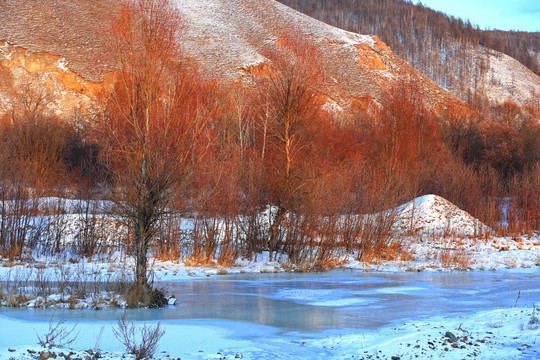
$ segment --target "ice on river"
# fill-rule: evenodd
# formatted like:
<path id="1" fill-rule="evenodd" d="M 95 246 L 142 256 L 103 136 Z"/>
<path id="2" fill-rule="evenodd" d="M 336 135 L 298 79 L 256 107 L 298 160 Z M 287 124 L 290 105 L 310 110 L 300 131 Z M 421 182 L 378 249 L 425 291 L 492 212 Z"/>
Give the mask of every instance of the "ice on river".
<path id="1" fill-rule="evenodd" d="M 534 359 L 540 357 L 540 275 L 534 270 L 509 270 L 493 272 L 417 273 L 376 274 L 348 272 L 317 274 L 295 274 L 233 275 L 216 278 L 185 280 L 163 284 L 176 295 L 178 306 L 157 310 L 144 309 L 129 311 L 125 315 L 139 325 L 161 322 L 167 332 L 159 346 L 158 359 L 168 355 L 185 359 L 327 359 L 390 359 L 394 356 L 402 358 L 443 359 L 479 358 L 490 359 Z M 112 327 L 124 311 L 114 309 L 66 311 L 15 309 L 4 308 L 0 315 L 0 359 L 31 359 L 28 349 L 36 346 L 36 335 L 45 333 L 53 313 L 56 321 L 65 318 L 69 327 L 78 322 L 79 339 L 72 345 L 75 349 L 102 349 L 105 358 L 121 358 L 122 347 L 112 334 Z M 452 344 L 446 332 L 451 332 L 458 340 Z M 58 353 L 66 349 L 52 349 Z"/>
<path id="2" fill-rule="evenodd" d="M 316 306 L 339 307 L 361 305 L 365 305 L 373 302 L 372 300 L 363 298 L 355 297 L 353 293 L 338 290 L 320 289 L 299 289 L 285 288 L 277 292 L 277 297 L 288 300 L 291 300 Z"/>

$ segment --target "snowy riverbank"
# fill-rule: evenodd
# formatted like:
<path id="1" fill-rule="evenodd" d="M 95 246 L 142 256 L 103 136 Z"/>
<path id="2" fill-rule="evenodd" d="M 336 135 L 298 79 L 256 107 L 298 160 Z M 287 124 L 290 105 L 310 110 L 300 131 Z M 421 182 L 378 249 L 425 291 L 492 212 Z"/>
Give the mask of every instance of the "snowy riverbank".
<path id="1" fill-rule="evenodd" d="M 534 307 L 522 307 L 499 309 L 452 315 L 448 314 L 426 318 L 408 319 L 375 329 L 357 329 L 339 328 L 318 332 L 284 332 L 274 327 L 242 322 L 218 320 L 203 320 L 163 321 L 165 333 L 155 357 L 159 359 L 170 359 L 175 358 L 201 360 L 206 359 L 422 359 L 536 359 L 540 354 L 540 307 L 539 303 Z M 98 322 L 78 321 L 79 340 L 71 347 L 84 350 L 73 350 L 69 348 L 47 348 L 36 347 L 36 334 L 45 334 L 48 325 L 46 321 L 30 323 L 2 314 L 0 318 L 0 328 L 10 330 L 4 333 L 0 342 L 0 359 L 12 359 L 16 360 L 57 358 L 62 359 L 130 359 L 112 333 L 115 322 L 108 320 Z M 76 321 L 70 321 L 67 326 L 71 326 Z"/>

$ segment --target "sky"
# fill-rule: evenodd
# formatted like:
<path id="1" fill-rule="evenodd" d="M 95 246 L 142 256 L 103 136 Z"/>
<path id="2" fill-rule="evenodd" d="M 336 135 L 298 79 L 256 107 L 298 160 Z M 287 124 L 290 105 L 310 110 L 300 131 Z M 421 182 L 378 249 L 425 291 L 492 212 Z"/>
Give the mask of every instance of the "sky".
<path id="1" fill-rule="evenodd" d="M 473 25 L 477 25 L 482 29 L 518 30 L 523 31 L 533 31 L 540 32 L 540 0 L 421 0 L 423 5 L 431 8 L 465 20 L 469 19 Z M 415 0 L 412 3 L 418 4 L 420 0 Z"/>

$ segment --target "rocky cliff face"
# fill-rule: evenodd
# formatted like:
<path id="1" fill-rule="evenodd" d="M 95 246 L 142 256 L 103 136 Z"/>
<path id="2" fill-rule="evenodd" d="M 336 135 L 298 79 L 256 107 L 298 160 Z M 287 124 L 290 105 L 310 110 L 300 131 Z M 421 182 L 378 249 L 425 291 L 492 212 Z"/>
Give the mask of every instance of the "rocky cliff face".
<path id="1" fill-rule="evenodd" d="M 325 86 L 320 89 L 331 109 L 339 113 L 345 113 L 353 109 L 370 112 L 372 108 L 384 106 L 384 97 L 399 80 L 414 78 L 419 80 L 421 94 L 431 108 L 441 111 L 453 107 L 468 108 L 464 103 L 415 70 L 375 36 L 354 34 L 325 24 L 289 8 L 273 0 L 178 0 L 179 8 L 185 19 L 186 31 L 182 40 L 185 53 L 197 61 L 207 76 L 224 81 L 241 81 L 254 76 L 265 76 L 272 68 L 273 61 L 284 54 L 280 38 L 294 36 L 317 47 L 321 59 L 313 59 L 320 62 L 327 79 Z M 0 94 L 5 104 L 9 104 L 9 87 L 26 83 L 51 89 L 55 96 L 55 109 L 65 113 L 69 108 L 87 106 L 103 87 L 110 85 L 110 72 L 115 66 L 107 51 L 107 31 L 110 15 L 116 11 L 118 3 L 110 0 L 89 2 L 84 0 L 62 1 L 29 1 L 5 0 L 0 3 L 0 71 L 4 79 Z"/>
<path id="2" fill-rule="evenodd" d="M 22 92 L 33 89 L 43 94 L 47 94 L 48 100 L 52 102 L 47 106 L 58 115 L 68 114 L 75 109 L 88 109 L 94 100 L 109 82 L 110 73 L 103 75 L 103 81 L 93 82 L 84 78 L 67 67 L 65 58 L 45 52 L 33 52 L 21 47 L 16 46 L 0 41 L 0 96 L 3 110 L 9 110 L 13 105 L 13 101 L 21 101 L 18 97 L 23 96 Z"/>

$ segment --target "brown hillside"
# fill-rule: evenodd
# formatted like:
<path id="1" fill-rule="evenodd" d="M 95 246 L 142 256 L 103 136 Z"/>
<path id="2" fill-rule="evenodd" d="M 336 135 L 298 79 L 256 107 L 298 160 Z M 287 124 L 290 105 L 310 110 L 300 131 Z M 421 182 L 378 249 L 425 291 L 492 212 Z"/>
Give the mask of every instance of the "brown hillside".
<path id="1" fill-rule="evenodd" d="M 376 37 L 356 34 L 335 28 L 300 13 L 272 0 L 178 0 L 179 6 L 186 22 L 184 45 L 186 53 L 198 61 L 206 74 L 213 78 L 234 80 L 263 75 L 271 66 L 272 60 L 281 54 L 280 38 L 294 36 L 316 46 L 322 55 L 321 62 L 327 77 L 327 86 L 320 91 L 326 94 L 331 106 L 338 112 L 356 107 L 366 110 L 377 103 L 381 103 L 384 95 L 399 79 L 418 78 L 424 97 L 432 108 L 437 109 L 459 106 L 464 106 L 462 102 L 427 78 L 394 53 Z M 114 13 L 118 2 L 108 0 L 90 1 L 27 1 L 5 0 L 0 3 L 0 40 L 7 42 L 0 50 L 0 63 L 4 73 L 10 73 L 16 84 L 22 78 L 29 76 L 25 56 L 36 58 L 36 53 L 52 54 L 60 60 L 49 64 L 56 68 L 38 66 L 30 77 L 36 81 L 46 83 L 57 90 L 65 90 L 62 96 L 76 92 L 73 96 L 91 98 L 94 91 L 85 88 L 95 86 L 89 82 L 101 82 L 104 78 L 103 74 L 114 66 L 107 55 L 106 40 L 110 14 Z M 24 48 L 17 50 L 20 62 L 9 61 L 16 46 Z"/>

